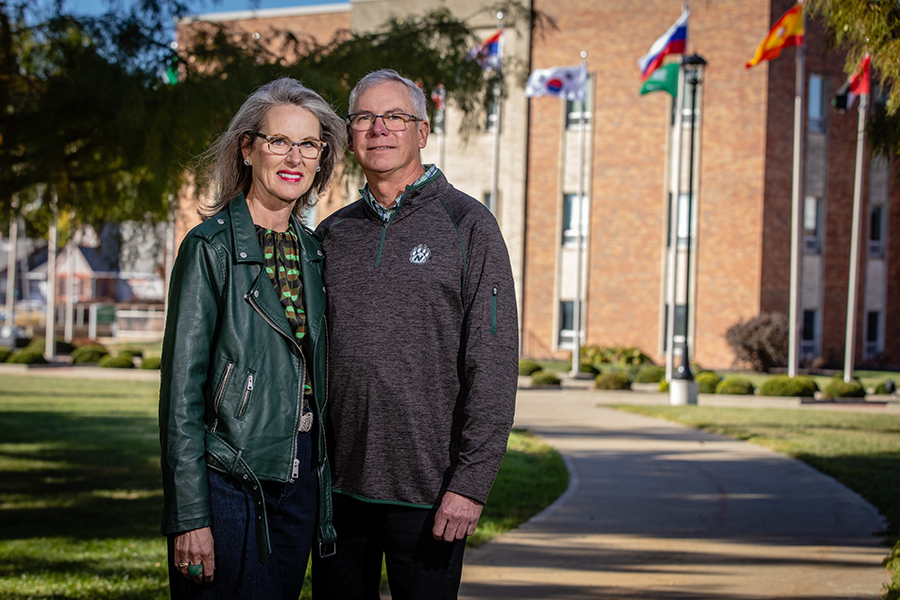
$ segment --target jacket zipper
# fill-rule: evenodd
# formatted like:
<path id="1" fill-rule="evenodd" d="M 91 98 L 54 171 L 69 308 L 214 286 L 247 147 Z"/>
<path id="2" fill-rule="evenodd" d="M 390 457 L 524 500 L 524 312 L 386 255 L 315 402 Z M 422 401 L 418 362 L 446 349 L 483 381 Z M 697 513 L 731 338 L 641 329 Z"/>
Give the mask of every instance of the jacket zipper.
<path id="1" fill-rule="evenodd" d="M 302 350 L 295 340 L 285 335 L 271 319 L 266 315 L 262 311 L 256 304 L 251 294 L 247 293 L 244 298 L 265 321 L 270 326 L 277 332 L 294 344 L 299 352 L 301 365 L 299 387 L 299 392 L 301 396 L 300 403 L 300 408 L 294 428 L 295 435 L 299 428 L 300 420 L 302 417 L 302 404 L 303 384 L 306 367 L 303 355 Z M 296 443 L 292 443 L 292 457 L 291 462 L 292 468 L 291 477 L 289 483 L 293 483 L 299 475 L 299 461 L 297 458 L 297 452 Z M 293 475 L 296 471 L 297 475 Z"/>
<path id="2" fill-rule="evenodd" d="M 250 395 L 253 389 L 253 384 L 254 380 L 253 373 L 250 373 L 248 376 L 247 382 L 238 414 L 237 417 L 242 418 L 244 414 Z"/>
<path id="3" fill-rule="evenodd" d="M 383 225 L 380 242 L 379 249 L 377 254 L 375 266 L 379 266 L 382 255 L 383 250 L 385 241 L 387 228 L 391 223 L 399 210 L 400 206 L 396 208 L 387 221 L 383 221 Z"/>
<path id="4" fill-rule="evenodd" d="M 493 287 L 491 303 L 491 334 L 496 336 L 497 322 L 497 306 L 498 286 L 494 285 Z"/>
<path id="5" fill-rule="evenodd" d="M 214 401 L 214 407 L 215 417 L 211 429 L 213 434 L 216 430 L 218 422 L 218 415 L 219 405 L 221 400 L 234 363 L 229 362 L 226 367 L 224 375 Z"/>

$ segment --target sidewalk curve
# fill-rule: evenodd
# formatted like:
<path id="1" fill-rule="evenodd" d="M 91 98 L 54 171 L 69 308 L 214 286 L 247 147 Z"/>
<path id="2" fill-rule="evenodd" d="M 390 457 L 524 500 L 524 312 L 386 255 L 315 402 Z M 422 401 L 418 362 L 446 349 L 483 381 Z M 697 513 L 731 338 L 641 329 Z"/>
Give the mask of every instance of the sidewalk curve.
<path id="1" fill-rule="evenodd" d="M 880 598 L 888 575 L 880 564 L 887 552 L 878 534 L 886 524 L 876 510 L 851 490 L 806 465 L 753 444 L 731 440 L 680 425 L 598 406 L 598 392 L 577 390 L 519 390 L 515 423 L 540 435 L 565 455 L 571 478 L 569 488 L 556 503 L 520 527 L 466 553 L 460 599 L 622 599 L 707 600 L 857 598 Z"/>

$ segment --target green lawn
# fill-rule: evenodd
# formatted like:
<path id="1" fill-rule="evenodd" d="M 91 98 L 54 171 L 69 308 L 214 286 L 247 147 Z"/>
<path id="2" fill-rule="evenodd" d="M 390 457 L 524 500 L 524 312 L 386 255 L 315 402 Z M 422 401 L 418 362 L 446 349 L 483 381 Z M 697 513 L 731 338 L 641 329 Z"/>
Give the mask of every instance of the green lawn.
<path id="1" fill-rule="evenodd" d="M 752 442 L 801 460 L 840 481 L 864 497 L 888 519 L 889 525 L 886 535 L 886 543 L 893 548 L 887 565 L 893 576 L 893 582 L 885 597 L 890 600 L 900 599 L 900 413 L 871 413 L 840 411 L 784 410 L 698 406 L 649 406 L 617 405 L 617 409 L 667 419 L 733 438 Z"/>
<path id="2" fill-rule="evenodd" d="M 164 539 L 158 533 L 162 499 L 158 463 L 157 382 L 86 380 L 0 374 L 0 598 L 11 600 L 42 599 L 119 599 L 138 600 L 168 598 Z M 515 432 L 472 544 L 476 544 L 519 524 L 554 500 L 567 486 L 567 474 L 560 455 L 526 432 Z M 304 587 L 304 597 L 309 598 L 310 587 Z"/>

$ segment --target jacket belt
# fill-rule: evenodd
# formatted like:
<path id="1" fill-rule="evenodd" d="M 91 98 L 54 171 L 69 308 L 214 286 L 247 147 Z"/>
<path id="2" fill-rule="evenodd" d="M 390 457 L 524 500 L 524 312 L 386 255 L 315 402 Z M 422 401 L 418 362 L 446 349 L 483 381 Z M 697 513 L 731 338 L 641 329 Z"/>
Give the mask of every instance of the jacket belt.
<path id="1" fill-rule="evenodd" d="M 271 554 L 268 525 L 264 497 L 261 484 L 253 472 L 242 458 L 243 451 L 237 451 L 216 434 L 206 431 L 206 450 L 219 465 L 226 469 L 228 474 L 244 485 L 253 500 L 256 513 L 256 532 L 257 554 L 258 559 L 261 563 L 265 563 Z"/>

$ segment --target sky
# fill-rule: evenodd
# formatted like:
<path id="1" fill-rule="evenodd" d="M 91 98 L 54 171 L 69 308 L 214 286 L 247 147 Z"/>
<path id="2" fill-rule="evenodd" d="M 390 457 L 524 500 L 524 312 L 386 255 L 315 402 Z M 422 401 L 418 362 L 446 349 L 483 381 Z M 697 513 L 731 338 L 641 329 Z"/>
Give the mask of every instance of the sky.
<path id="1" fill-rule="evenodd" d="M 201 0 L 196 2 L 197 9 L 196 13 L 226 12 L 256 9 L 282 8 L 286 7 L 305 6 L 349 2 L 349 0 L 215 0 Z M 66 7 L 76 14 L 86 14 L 91 15 L 103 13 L 107 3 L 102 0 L 67 0 Z"/>

